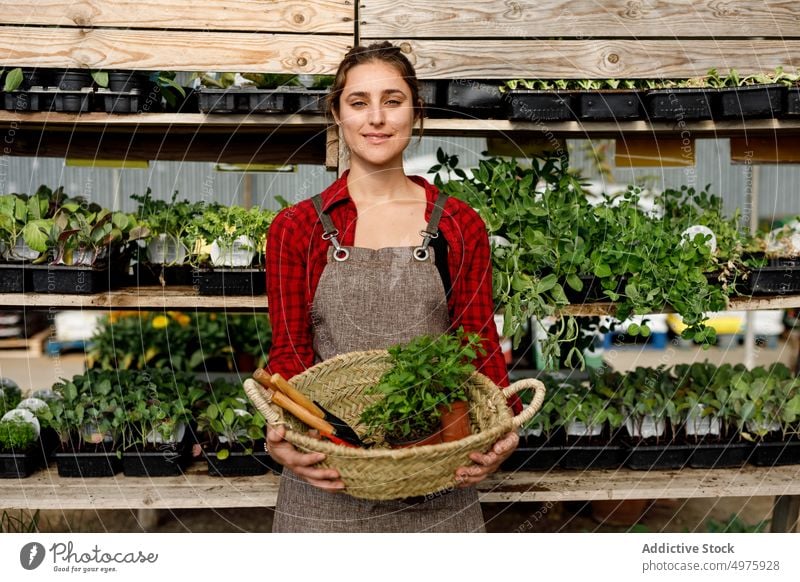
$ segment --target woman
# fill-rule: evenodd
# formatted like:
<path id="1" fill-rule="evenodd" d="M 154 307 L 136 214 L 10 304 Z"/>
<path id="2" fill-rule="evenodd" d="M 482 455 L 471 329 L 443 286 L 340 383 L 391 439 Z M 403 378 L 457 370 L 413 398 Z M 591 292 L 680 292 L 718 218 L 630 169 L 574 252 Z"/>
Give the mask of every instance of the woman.
<path id="1" fill-rule="evenodd" d="M 460 327 L 481 334 L 487 354 L 475 361 L 476 367 L 502 387 L 509 384 L 493 318 L 489 243 L 484 223 L 468 205 L 445 196 L 423 178 L 404 175 L 402 154 L 410 142 L 415 121 L 422 121 L 422 106 L 414 69 L 398 48 L 383 43 L 351 49 L 340 65 L 327 104 L 350 152 L 350 169 L 320 195 L 281 211 L 272 223 L 267 243 L 268 299 L 274 338 L 268 363 L 271 371 L 290 378 L 316 363 L 343 352 L 384 348 L 426 334 L 440 334 Z M 283 467 L 273 531 L 347 531 L 372 532 L 431 531 L 484 531 L 484 525 L 475 485 L 495 470 L 519 443 L 515 432 L 505 436 L 486 454 L 472 453 L 475 466 L 458 468 L 456 478 L 461 485 L 456 490 L 427 499 L 412 498 L 386 502 L 372 502 L 350 497 L 336 470 L 314 467 L 325 455 L 301 453 L 285 440 L 283 426 L 267 430 L 267 449 Z"/>

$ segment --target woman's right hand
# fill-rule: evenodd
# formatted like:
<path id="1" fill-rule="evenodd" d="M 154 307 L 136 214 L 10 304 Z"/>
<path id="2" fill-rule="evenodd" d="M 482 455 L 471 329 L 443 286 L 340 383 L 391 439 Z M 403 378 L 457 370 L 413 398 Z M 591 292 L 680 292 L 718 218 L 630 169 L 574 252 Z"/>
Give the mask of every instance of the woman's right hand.
<path id="1" fill-rule="evenodd" d="M 318 468 L 313 466 L 327 457 L 322 453 L 303 453 L 299 451 L 289 442 L 285 440 L 285 426 L 279 424 L 276 428 L 267 426 L 267 446 L 270 456 L 279 463 L 293 472 L 308 483 L 326 491 L 334 493 L 341 492 L 345 487 L 336 469 L 328 469 Z"/>

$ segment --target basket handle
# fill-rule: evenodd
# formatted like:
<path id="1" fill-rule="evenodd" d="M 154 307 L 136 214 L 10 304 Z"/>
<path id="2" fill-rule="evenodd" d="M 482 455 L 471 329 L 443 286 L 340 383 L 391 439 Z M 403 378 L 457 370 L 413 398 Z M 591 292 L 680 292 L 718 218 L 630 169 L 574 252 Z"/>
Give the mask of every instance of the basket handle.
<path id="1" fill-rule="evenodd" d="M 266 388 L 254 380 L 249 378 L 245 380 L 243 385 L 245 393 L 254 405 L 263 415 L 269 425 L 276 425 L 284 423 L 280 415 L 271 404 L 271 395 Z"/>
<path id="2" fill-rule="evenodd" d="M 531 403 L 518 414 L 513 417 L 512 422 L 515 429 L 518 429 L 531 419 L 540 409 L 543 403 L 546 392 L 545 386 L 540 380 L 532 378 L 527 378 L 515 382 L 502 390 L 503 395 L 507 398 L 525 389 L 533 389 L 535 393 Z"/>

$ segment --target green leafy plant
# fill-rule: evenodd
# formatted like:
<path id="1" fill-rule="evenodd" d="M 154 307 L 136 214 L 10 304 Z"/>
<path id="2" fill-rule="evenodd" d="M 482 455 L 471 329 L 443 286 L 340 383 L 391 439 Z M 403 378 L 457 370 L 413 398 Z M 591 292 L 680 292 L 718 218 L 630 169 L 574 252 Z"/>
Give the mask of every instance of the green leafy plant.
<path id="1" fill-rule="evenodd" d="M 20 510 L 18 516 L 13 514 L 4 509 L 0 517 L 0 533 L 34 533 L 39 531 L 40 510 L 36 510 L 31 516 L 26 510 Z"/>
<path id="2" fill-rule="evenodd" d="M 177 247 L 182 246 L 187 252 L 194 247 L 194 239 L 191 234 L 192 230 L 191 226 L 194 219 L 203 212 L 204 202 L 191 202 L 187 200 L 177 201 L 178 191 L 174 191 L 170 201 L 157 200 L 152 197 L 152 191 L 149 187 L 144 195 L 134 194 L 130 197 L 138 202 L 137 216 L 139 221 L 138 225 L 131 233 L 131 237 L 149 242 L 162 236 Z"/>
<path id="3" fill-rule="evenodd" d="M 20 418 L 9 418 L 11 419 L 0 420 L 0 451 L 9 453 L 14 452 L 19 453 L 27 450 L 35 443 L 38 438 L 36 428 L 33 423 L 24 420 Z"/>
<path id="4" fill-rule="evenodd" d="M 252 405 L 244 395 L 240 385 L 217 379 L 212 386 L 213 401 L 209 403 L 198 413 L 198 430 L 207 434 L 208 438 L 207 446 L 215 451 L 219 460 L 227 459 L 231 451 L 241 451 L 247 454 L 252 454 L 256 441 L 264 438 L 266 422 L 264 418 Z"/>
<path id="5" fill-rule="evenodd" d="M 176 441 L 191 419 L 191 409 L 190 394 L 198 384 L 195 376 L 166 369 L 152 369 L 141 371 L 120 372 L 120 385 L 123 390 L 123 403 L 125 410 L 125 421 L 123 427 L 122 444 L 123 448 L 135 447 L 143 450 L 164 443 L 171 443 Z"/>
<path id="6" fill-rule="evenodd" d="M 253 73 L 240 73 L 241 78 L 248 82 L 247 84 L 262 89 L 271 89 L 283 86 L 299 86 L 300 82 L 297 74 Z M 203 72 L 196 72 L 192 74 L 192 79 L 199 78 L 202 86 L 210 88 L 221 89 L 226 89 L 232 86 L 236 83 L 237 73 L 231 72 L 227 72 L 221 73 L 217 76 Z"/>
<path id="7" fill-rule="evenodd" d="M 392 346 L 388 350 L 392 366 L 367 394 L 380 396 L 378 400 L 363 411 L 360 421 L 366 426 L 369 436 L 383 435 L 387 439 L 396 441 L 421 439 L 436 431 L 440 417 L 439 407 L 460 400 L 467 400 L 466 381 L 475 370 L 472 362 L 483 350 L 480 337 L 476 334 L 466 334 L 461 327 L 455 334 L 443 334 L 439 336 L 421 336 L 405 344 Z"/>
<path id="8" fill-rule="evenodd" d="M 770 520 L 762 520 L 754 524 L 748 524 L 737 514 L 731 514 L 727 520 L 720 521 L 710 517 L 705 523 L 707 532 L 710 533 L 760 533 L 764 532 Z"/>
<path id="9" fill-rule="evenodd" d="M 192 263 L 198 266 L 208 262 L 210 258 L 210 246 L 212 242 L 217 241 L 221 248 L 230 248 L 239 237 L 245 237 L 248 242 L 242 248 L 256 252 L 255 263 L 263 265 L 267 232 L 276 212 L 255 207 L 248 209 L 236 206 L 228 207 L 217 205 L 207 205 L 202 214 L 196 217 L 190 227 L 190 233 L 195 242 L 192 258 Z"/>

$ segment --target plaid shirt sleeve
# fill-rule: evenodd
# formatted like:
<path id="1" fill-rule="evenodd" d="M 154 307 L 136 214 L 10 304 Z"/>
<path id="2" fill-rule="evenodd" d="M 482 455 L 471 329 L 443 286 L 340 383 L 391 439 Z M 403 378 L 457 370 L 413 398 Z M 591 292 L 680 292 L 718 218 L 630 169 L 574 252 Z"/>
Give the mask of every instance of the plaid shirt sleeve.
<path id="1" fill-rule="evenodd" d="M 298 220 L 298 212 L 293 206 L 281 211 L 274 219 L 268 231 L 266 254 L 267 284 L 269 313 L 273 336 L 268 363 L 270 373 L 279 373 L 288 379 L 313 365 L 314 358 L 310 318 L 306 298 L 307 272 L 307 257 L 299 234 L 301 230 Z"/>
<path id="2" fill-rule="evenodd" d="M 499 338 L 494 320 L 494 307 L 492 283 L 492 267 L 488 236 L 484 222 L 474 210 L 465 206 L 459 211 L 462 242 L 462 259 L 457 275 L 457 285 L 454 285 L 453 310 L 452 329 L 462 326 L 466 332 L 477 332 L 483 339 L 483 344 L 486 354 L 477 358 L 474 362 L 477 370 L 487 376 L 500 387 L 507 387 L 509 383 L 506 364 L 499 342 Z M 514 396 L 508 401 L 516 414 L 523 408 L 518 397 Z"/>

